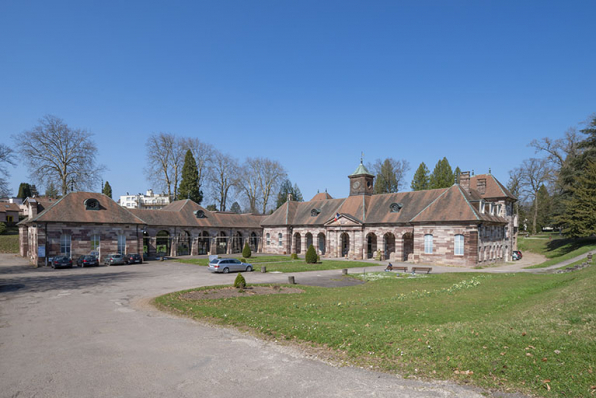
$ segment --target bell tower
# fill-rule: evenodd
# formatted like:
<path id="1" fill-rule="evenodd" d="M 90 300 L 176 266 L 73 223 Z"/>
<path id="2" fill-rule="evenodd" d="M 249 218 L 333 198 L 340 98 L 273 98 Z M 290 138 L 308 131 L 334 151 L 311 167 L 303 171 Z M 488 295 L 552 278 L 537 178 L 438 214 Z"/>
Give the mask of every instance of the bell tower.
<path id="1" fill-rule="evenodd" d="M 373 188 L 374 176 L 366 169 L 361 160 L 360 164 L 354 173 L 348 176 L 350 180 L 350 196 L 359 195 L 373 195 Z"/>

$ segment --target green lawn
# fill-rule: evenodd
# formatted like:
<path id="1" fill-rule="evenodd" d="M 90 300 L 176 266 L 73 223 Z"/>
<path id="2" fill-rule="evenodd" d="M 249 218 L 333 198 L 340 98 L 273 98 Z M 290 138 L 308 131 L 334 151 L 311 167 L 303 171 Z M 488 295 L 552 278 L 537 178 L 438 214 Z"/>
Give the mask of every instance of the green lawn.
<path id="1" fill-rule="evenodd" d="M 590 251 L 596 250 L 596 238 L 573 239 L 563 238 L 557 238 L 529 239 L 520 237 L 518 243 L 519 249 L 523 252 L 528 251 L 545 255 L 549 260 L 527 268 L 544 268 L 581 255 L 585 254 Z"/>
<path id="2" fill-rule="evenodd" d="M 19 235 L 0 235 L 0 253 L 19 253 Z"/>
<path id="3" fill-rule="evenodd" d="M 361 268 L 373 266 L 378 266 L 379 264 L 373 263 L 350 261 L 325 260 L 316 264 L 307 264 L 304 259 L 291 260 L 289 256 L 261 256 L 259 257 L 253 257 L 246 259 L 248 263 L 252 264 L 257 270 L 262 266 L 266 266 L 268 272 L 297 272 L 319 270 L 339 269 L 348 268 Z M 208 259 L 178 259 L 177 262 L 195 264 L 203 266 L 208 266 Z"/>
<path id="4" fill-rule="evenodd" d="M 199 301 L 181 300 L 180 292 L 158 297 L 155 303 L 161 308 L 191 317 L 251 330 L 260 335 L 290 342 L 305 342 L 324 349 L 338 361 L 408 376 L 454 380 L 491 389 L 512 390 L 548 397 L 589 397 L 596 382 L 596 367 L 594 354 L 596 350 L 596 266 L 572 273 L 544 275 L 526 274 L 465 274 L 453 273 L 411 278 L 392 276 L 355 286 L 339 288 L 302 287 L 304 294 L 258 296 Z"/>

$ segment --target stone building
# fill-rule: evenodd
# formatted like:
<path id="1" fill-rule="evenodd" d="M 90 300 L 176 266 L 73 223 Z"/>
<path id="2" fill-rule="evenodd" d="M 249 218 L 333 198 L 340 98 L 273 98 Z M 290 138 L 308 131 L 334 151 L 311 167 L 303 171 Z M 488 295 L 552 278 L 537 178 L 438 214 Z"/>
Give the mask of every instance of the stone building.
<path id="1" fill-rule="evenodd" d="M 66 255 L 73 258 L 92 252 L 99 252 L 100 260 L 106 255 L 112 253 L 142 253 L 146 256 L 166 255 L 170 256 L 214 253 L 223 254 L 240 252 L 247 241 L 254 251 L 260 250 L 261 232 L 260 222 L 263 216 L 244 215 L 222 212 L 211 212 L 189 200 L 177 201 L 160 210 L 151 210 L 127 209 L 120 206 L 110 198 L 100 193 L 73 192 L 56 201 L 41 203 L 34 200 L 27 202 L 30 209 L 28 218 L 19 223 L 20 243 L 20 254 L 36 264 L 43 265 L 48 259 L 57 255 Z"/>
<path id="2" fill-rule="evenodd" d="M 517 200 L 507 189 L 490 174 L 471 177 L 469 172 L 461 173 L 460 182 L 448 188 L 422 191 L 373 195 L 374 176 L 361 164 L 349 177 L 350 195 L 346 198 L 334 199 L 326 193 L 317 195 L 309 202 L 297 202 L 290 200 L 262 221 L 264 242 L 263 251 L 267 253 L 305 253 L 311 243 L 322 257 L 345 257 L 351 259 L 377 258 L 420 263 L 463 265 L 468 266 L 511 259 L 512 251 L 516 249 L 517 221 L 513 213 L 513 203 Z"/>

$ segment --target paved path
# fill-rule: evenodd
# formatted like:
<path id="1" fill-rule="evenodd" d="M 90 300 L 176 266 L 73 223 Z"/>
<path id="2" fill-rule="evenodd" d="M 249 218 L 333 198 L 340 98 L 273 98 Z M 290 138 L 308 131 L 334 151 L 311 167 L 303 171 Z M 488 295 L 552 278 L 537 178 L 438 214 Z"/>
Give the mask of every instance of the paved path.
<path id="1" fill-rule="evenodd" d="M 202 286 L 232 283 L 236 275 L 211 275 L 205 267 L 171 262 L 156 262 L 140 265 L 59 270 L 33 268 L 17 255 L 0 255 L 0 397 L 239 397 L 483 397 L 479 391 L 445 382 L 422 382 L 350 367 L 334 367 L 295 349 L 260 340 L 233 330 L 219 328 L 162 313 L 147 304 L 151 298 L 168 292 Z M 433 272 L 510 272 L 520 264 L 515 263 L 481 270 L 433 266 Z M 246 275 L 249 283 L 285 283 L 288 275 L 254 272 Z M 340 276 L 340 270 L 302 272 L 295 275 L 298 282 Z M 383 270 L 384 264 L 366 270 Z"/>

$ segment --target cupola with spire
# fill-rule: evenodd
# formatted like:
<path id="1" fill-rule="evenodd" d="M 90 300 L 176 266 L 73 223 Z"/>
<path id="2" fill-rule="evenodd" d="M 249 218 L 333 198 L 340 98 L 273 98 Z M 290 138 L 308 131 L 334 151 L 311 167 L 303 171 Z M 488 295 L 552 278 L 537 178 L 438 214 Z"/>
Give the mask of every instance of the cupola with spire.
<path id="1" fill-rule="evenodd" d="M 373 195 L 373 184 L 375 176 L 368 171 L 361 160 L 360 164 L 355 171 L 355 172 L 348 176 L 350 180 L 350 196 L 359 195 Z"/>

